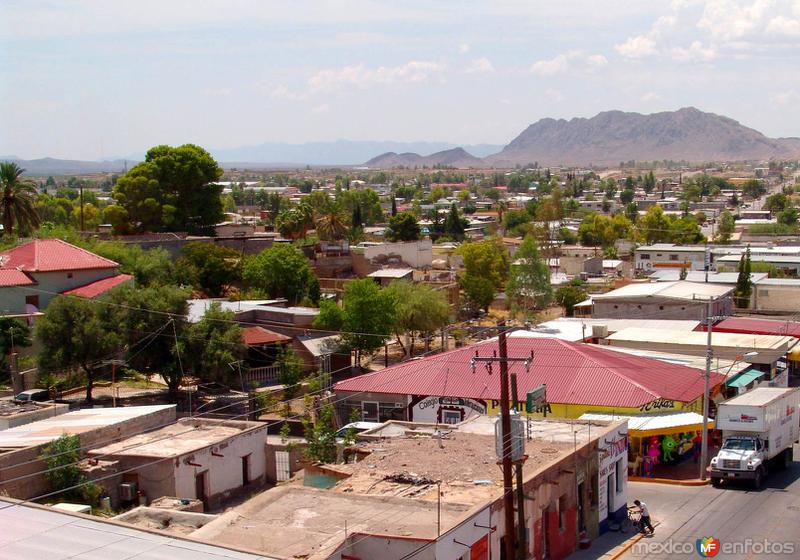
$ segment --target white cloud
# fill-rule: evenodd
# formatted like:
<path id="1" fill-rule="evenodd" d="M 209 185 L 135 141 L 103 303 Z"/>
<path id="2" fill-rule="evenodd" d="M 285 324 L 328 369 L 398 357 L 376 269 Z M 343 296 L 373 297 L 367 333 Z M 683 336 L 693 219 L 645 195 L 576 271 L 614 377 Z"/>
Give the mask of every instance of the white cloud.
<path id="1" fill-rule="evenodd" d="M 317 114 L 321 113 L 325 113 L 329 111 L 330 110 L 330 106 L 326 103 L 316 106 L 311 109 L 312 112 Z"/>
<path id="2" fill-rule="evenodd" d="M 654 55 L 658 52 L 655 41 L 649 37 L 644 35 L 637 36 L 628 38 L 626 42 L 619 44 L 614 47 L 617 52 L 624 57 L 634 59 L 639 59 Z"/>
<path id="3" fill-rule="evenodd" d="M 651 30 L 651 35 L 659 35 L 675 27 L 678 19 L 674 16 L 668 15 L 666 16 L 660 16 L 653 24 Z"/>
<path id="4" fill-rule="evenodd" d="M 783 16 L 777 16 L 770 21 L 767 26 L 767 31 L 773 33 L 784 35 L 800 35 L 800 19 L 794 19 Z"/>
<path id="5" fill-rule="evenodd" d="M 712 38 L 726 41 L 744 37 L 754 32 L 760 28 L 765 17 L 772 9 L 774 0 L 756 0 L 752 1 L 730 0 L 709 0 L 706 4 L 697 26 L 709 33 Z"/>
<path id="6" fill-rule="evenodd" d="M 484 57 L 480 57 L 480 58 L 473 60 L 468 66 L 466 70 L 469 73 L 484 73 L 493 72 L 494 68 L 491 62 L 488 58 Z"/>
<path id="7" fill-rule="evenodd" d="M 648 92 L 641 96 L 641 100 L 647 102 L 660 100 L 661 96 L 658 94 L 654 92 Z"/>
<path id="8" fill-rule="evenodd" d="M 367 87 L 379 84 L 404 83 L 416 83 L 423 82 L 435 75 L 441 74 L 444 69 L 442 64 L 430 61 L 411 61 L 400 66 L 388 67 L 382 66 L 372 69 L 362 64 L 347 66 L 339 68 L 320 70 L 308 79 L 308 84 L 313 91 L 331 91 L 346 86 Z"/>
<path id="9" fill-rule="evenodd" d="M 471 48 L 469 44 L 465 43 L 461 43 L 458 48 L 458 52 L 462 54 L 465 54 L 469 52 Z"/>
<path id="10" fill-rule="evenodd" d="M 562 92 L 556 89 L 552 88 L 547 88 L 544 93 L 551 100 L 559 103 L 565 100 L 565 97 Z"/>
<path id="11" fill-rule="evenodd" d="M 774 103 L 780 105 L 785 105 L 794 104 L 800 101 L 800 94 L 793 90 L 788 91 L 780 92 L 770 95 L 770 101 Z"/>
<path id="12" fill-rule="evenodd" d="M 671 54 L 674 60 L 685 62 L 707 62 L 713 60 L 717 55 L 716 49 L 712 47 L 704 47 L 700 41 L 693 41 L 688 48 L 679 47 L 672 49 Z"/>
<path id="13" fill-rule="evenodd" d="M 229 88 L 222 87 L 224 88 L 216 88 L 206 89 L 202 92 L 204 95 L 218 97 L 224 97 L 232 95 L 232 90 Z"/>
<path id="14" fill-rule="evenodd" d="M 574 50 L 560 54 L 551 59 L 537 61 L 530 67 L 530 71 L 535 74 L 542 76 L 551 76 L 565 72 L 571 69 L 586 70 L 593 70 L 606 65 L 608 61 L 602 54 L 587 54 L 579 50 Z"/>

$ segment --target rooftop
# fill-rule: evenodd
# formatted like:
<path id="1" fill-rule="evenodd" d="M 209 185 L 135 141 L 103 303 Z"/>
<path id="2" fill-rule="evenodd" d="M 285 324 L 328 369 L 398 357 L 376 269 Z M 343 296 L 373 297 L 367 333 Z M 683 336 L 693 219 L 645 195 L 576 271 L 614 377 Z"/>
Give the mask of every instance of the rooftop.
<path id="1" fill-rule="evenodd" d="M 190 418 L 183 418 L 174 423 L 156 430 L 136 435 L 109 445 L 91 450 L 88 455 L 154 457 L 176 457 L 194 452 L 201 449 L 222 443 L 234 436 L 253 430 L 266 427 L 265 423 L 231 420 L 221 420 Z"/>
<path id="2" fill-rule="evenodd" d="M 550 338 L 528 337 L 524 331 L 517 331 L 508 336 L 508 354 L 512 356 L 529 356 L 533 351 L 534 359 L 528 372 L 520 365 L 515 366 L 521 395 L 543 384 L 547 385 L 548 399 L 550 403 L 583 404 L 600 406 L 637 407 L 660 398 L 690 403 L 702 393 L 702 377 L 697 369 L 638 356 L 624 354 L 596 345 L 578 343 Z M 487 356 L 498 350 L 497 339 L 416 360 L 408 361 L 334 384 L 334 391 L 365 391 L 379 393 L 442 396 L 481 399 L 500 399 L 499 374 L 489 374 L 480 364 L 472 371 L 471 362 L 477 350 L 480 355 Z M 712 375 L 712 386 L 724 380 L 722 375 Z M 681 334 L 698 334 L 681 330 Z"/>
<path id="3" fill-rule="evenodd" d="M 69 295 L 82 297 L 92 299 L 102 295 L 116 287 L 131 281 L 134 277 L 125 273 L 113 276 L 92 282 L 64 292 L 65 295 Z"/>
<path id="4" fill-rule="evenodd" d="M 37 239 L 0 253 L 0 266 L 5 269 L 16 269 L 31 272 L 45 272 L 90 269 L 117 268 L 117 263 L 59 239 Z"/>
<path id="5" fill-rule="evenodd" d="M 592 325 L 602 325 L 607 327 L 608 331 L 612 333 L 630 327 L 645 327 L 692 331 L 699 325 L 699 321 L 687 320 L 630 319 L 569 318 L 564 317 L 544 322 L 527 331 L 516 331 L 515 336 L 554 338 L 576 342 L 581 341 L 592 336 Z"/>
<path id="6" fill-rule="evenodd" d="M 768 404 L 788 393 L 797 392 L 798 388 L 783 388 L 759 387 L 737 396 L 725 402 L 725 404 L 741 405 L 746 406 L 760 406 Z"/>
<path id="7" fill-rule="evenodd" d="M 0 269 L 0 287 L 7 287 L 29 285 L 35 284 L 34 280 L 23 271 L 14 268 L 10 269 Z"/>
<path id="8" fill-rule="evenodd" d="M 287 485 L 260 493 L 240 506 L 230 510 L 192 534 L 192 538 L 233 546 L 289 558 L 305 558 L 312 560 L 325 558 L 343 542 L 346 536 L 355 533 L 409 536 L 425 539 L 435 539 L 437 524 L 437 503 L 433 501 L 412 500 L 390 496 L 368 496 L 349 493 L 340 493 L 292 485 Z M 442 528 L 451 526 L 469 510 L 469 506 L 443 503 L 441 509 Z"/>
<path id="9" fill-rule="evenodd" d="M 281 314 L 296 315 L 315 316 L 319 313 L 317 309 L 305 307 L 286 307 L 282 305 L 286 303 L 285 299 L 230 301 L 222 299 L 193 299 L 188 301 L 188 320 L 193 323 L 201 320 L 206 311 L 210 308 L 213 303 L 219 303 L 220 307 L 222 311 L 231 311 L 235 313 L 246 312 L 254 310 L 263 310 Z"/>
<path id="10" fill-rule="evenodd" d="M 751 262 L 787 263 L 795 264 L 800 263 L 800 255 L 770 254 L 751 254 Z M 722 256 L 716 259 L 716 262 L 731 263 L 737 263 L 740 261 L 741 255 L 728 255 Z"/>
<path id="11" fill-rule="evenodd" d="M 291 337 L 286 336 L 264 328 L 259 326 L 242 328 L 242 334 L 244 343 L 249 346 L 253 346 L 281 342 L 286 342 L 291 340 Z"/>
<path id="12" fill-rule="evenodd" d="M 175 409 L 175 405 L 153 405 L 151 406 L 141 406 L 85 409 L 68 413 L 0 431 L 0 448 L 22 448 L 50 442 L 65 433 L 72 434 L 79 434 L 137 418 L 167 409 Z"/>
<path id="13" fill-rule="evenodd" d="M 710 283 L 723 284 L 736 284 L 738 277 L 738 272 L 708 272 L 708 279 Z M 671 269 L 657 269 L 648 278 L 662 282 L 679 280 L 681 271 L 672 267 Z M 703 271 L 688 271 L 685 280 L 692 282 L 701 283 L 705 283 L 706 273 Z M 754 284 L 768 278 L 768 273 L 751 273 L 751 280 Z"/>
<path id="14" fill-rule="evenodd" d="M 42 506 L 23 504 L 0 497 L 0 526 L 4 527 L 0 534 L 0 560 L 36 559 L 111 560 L 123 559 L 134 560 L 275 560 L 267 556 L 238 552 L 224 547 L 191 541 L 160 533 L 141 530 L 128 525 L 90 516 L 65 513 Z"/>
<path id="15" fill-rule="evenodd" d="M 732 291 L 732 287 L 718 284 L 682 281 L 673 282 L 642 282 L 632 283 L 604 294 L 594 294 L 592 297 L 594 301 L 611 300 L 620 300 L 636 298 L 647 298 L 693 300 L 704 300 L 724 296 Z"/>
<path id="16" fill-rule="evenodd" d="M 409 268 L 388 268 L 386 269 L 381 269 L 368 274 L 368 277 L 377 278 L 403 278 L 413 274 L 413 269 Z"/>
<path id="17" fill-rule="evenodd" d="M 714 332 L 725 332 L 751 334 L 757 334 L 783 336 L 792 336 L 796 338 L 800 338 L 800 323 L 790 320 L 784 321 L 780 321 L 756 318 L 734 317 L 730 317 L 713 326 Z"/>

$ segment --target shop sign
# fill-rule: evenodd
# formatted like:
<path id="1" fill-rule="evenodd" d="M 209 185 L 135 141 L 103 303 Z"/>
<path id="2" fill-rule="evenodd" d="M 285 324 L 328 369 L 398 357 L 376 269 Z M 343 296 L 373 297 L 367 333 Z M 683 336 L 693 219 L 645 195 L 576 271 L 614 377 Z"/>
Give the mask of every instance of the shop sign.
<path id="1" fill-rule="evenodd" d="M 663 410 L 672 410 L 677 408 L 675 401 L 660 398 L 640 406 L 639 409 L 640 412 L 655 412 Z"/>

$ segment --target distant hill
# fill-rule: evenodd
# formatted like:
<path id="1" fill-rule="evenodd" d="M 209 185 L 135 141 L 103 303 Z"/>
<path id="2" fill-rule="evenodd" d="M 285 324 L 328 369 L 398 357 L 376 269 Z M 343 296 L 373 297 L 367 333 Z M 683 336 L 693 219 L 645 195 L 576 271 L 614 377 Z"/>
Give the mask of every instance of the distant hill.
<path id="1" fill-rule="evenodd" d="M 25 176 L 76 175 L 92 173 L 123 173 L 126 163 L 129 169 L 138 162 L 132 160 L 94 161 L 66 160 L 53 158 L 45 158 L 26 160 L 13 157 L 6 157 L 0 156 L 0 161 L 12 161 L 25 170 Z"/>
<path id="2" fill-rule="evenodd" d="M 648 161 L 668 159 L 694 161 L 724 161 L 766 159 L 774 157 L 792 157 L 800 155 L 800 138 L 772 139 L 729 118 L 689 107 L 675 111 L 648 114 L 614 111 L 602 112 L 591 118 L 574 118 L 570 120 L 545 118 L 529 126 L 497 154 L 484 158 L 487 164 L 504 167 L 533 162 L 552 164 L 613 164 L 629 160 Z"/>
<path id="3" fill-rule="evenodd" d="M 414 167 L 442 165 L 463 168 L 485 166 L 483 160 L 472 155 L 462 148 L 454 148 L 448 150 L 440 151 L 427 156 L 422 156 L 416 153 L 403 153 L 387 152 L 367 161 L 364 166 L 374 168 Z"/>
<path id="4" fill-rule="evenodd" d="M 454 144 L 443 142 L 412 142 L 336 140 L 329 142 L 312 142 L 300 144 L 271 143 L 228 149 L 211 149 L 211 153 L 219 162 L 281 163 L 285 166 L 290 164 L 301 165 L 358 165 L 379 154 L 393 152 L 398 154 L 409 153 L 431 153 L 450 150 L 458 146 Z M 472 154 L 478 157 L 482 157 L 498 152 L 504 146 L 489 144 L 463 146 Z"/>

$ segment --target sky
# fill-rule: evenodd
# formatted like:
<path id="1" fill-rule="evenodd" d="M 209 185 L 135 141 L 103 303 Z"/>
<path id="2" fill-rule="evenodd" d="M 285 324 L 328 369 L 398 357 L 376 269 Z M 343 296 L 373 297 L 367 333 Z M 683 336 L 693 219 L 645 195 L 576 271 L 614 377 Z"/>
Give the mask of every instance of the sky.
<path id="1" fill-rule="evenodd" d="M 800 135 L 800 0 L 627 0 L 393 1 L 141 0 L 0 0 L 0 108 L 0 155 L 86 159 L 110 158 L 142 153 L 151 145 L 193 142 L 209 148 L 228 148 L 271 142 L 296 143 L 342 139 L 506 144 L 537 119 L 587 117 L 612 109 L 649 113 L 691 106 L 731 117 L 772 137 Z"/>

